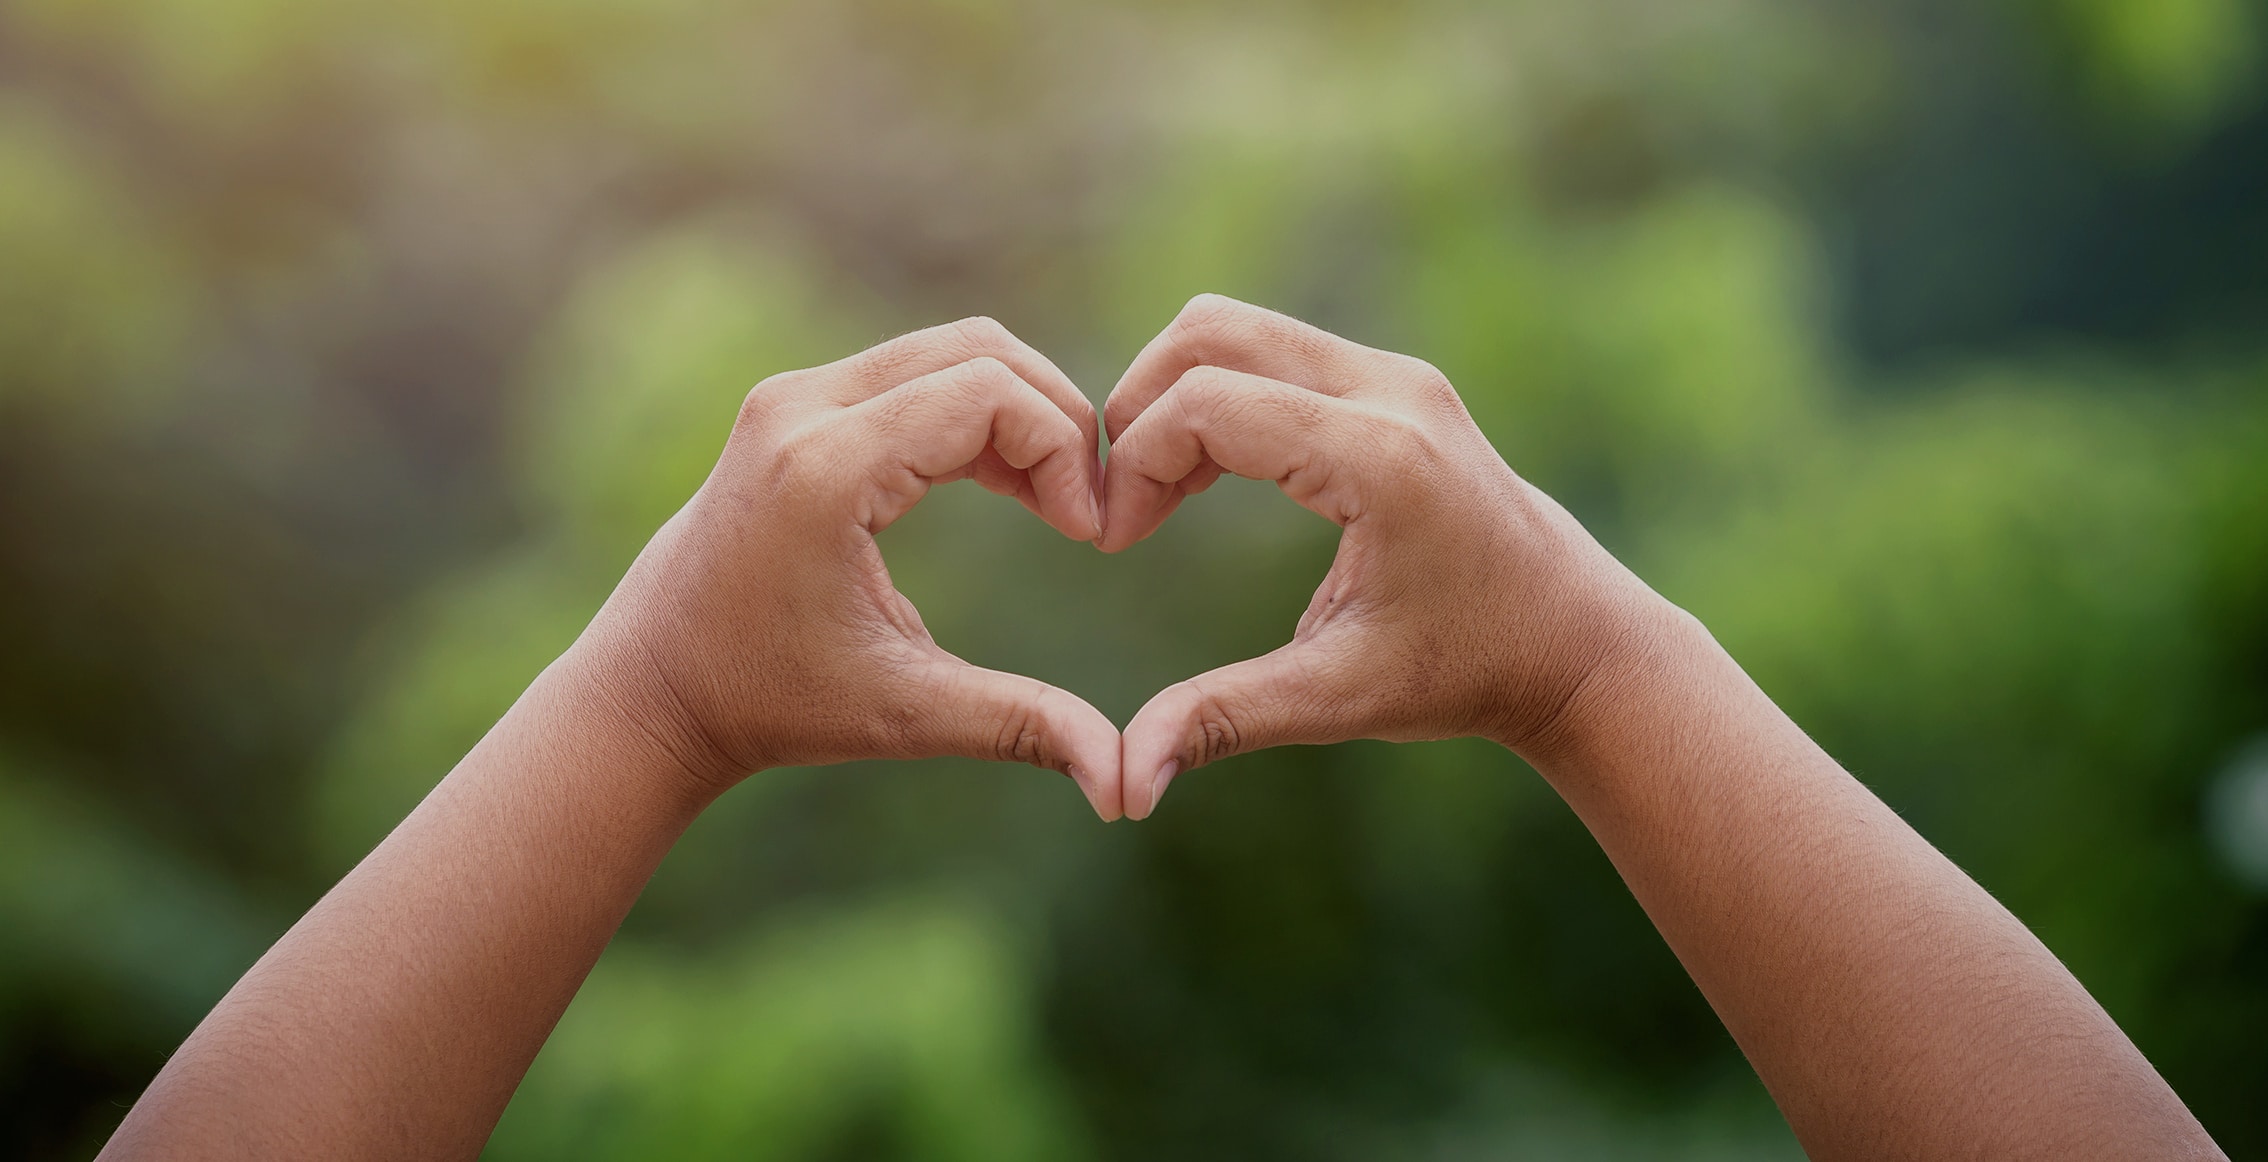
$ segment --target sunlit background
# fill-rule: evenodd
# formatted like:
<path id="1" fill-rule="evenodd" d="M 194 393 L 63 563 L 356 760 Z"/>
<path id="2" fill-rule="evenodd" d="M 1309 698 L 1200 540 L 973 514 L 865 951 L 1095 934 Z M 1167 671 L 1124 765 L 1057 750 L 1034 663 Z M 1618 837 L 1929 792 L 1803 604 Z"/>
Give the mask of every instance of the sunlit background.
<path id="1" fill-rule="evenodd" d="M 182 1036 L 253 958 L 416 801 L 579 628 L 645 538 L 704 474 L 750 384 L 966 313 L 1000 317 L 1100 398 L 1142 341 L 1203 289 L 1254 299 L 1445 368 L 1509 462 L 1567 503 L 1647 579 L 1702 617 L 1800 721 L 2058 951 L 2237 1158 L 2268 1154 L 2268 5 L 2250 0 L 1430 0 L 1403 4 L 826 0 L 5 0 L 0 3 L 0 1148 L 7 1157 L 88 1157 Z M 672 856 L 529 1076 L 491 1146 L 496 1159 L 1781 1159 L 1801 1156 L 1759 1084 L 1578 824 L 1523 765 L 1486 745 L 1355 745 L 1247 756 L 1182 780 L 1154 822 L 1101 826 L 1060 778 L 958 761 L 766 773 L 725 798 Z M 1284 640 L 1329 560 L 1334 530 L 1262 486 L 1230 483 L 1190 504 L 1152 543 L 1107 559 L 967 484 L 941 491 L 883 540 L 893 570 L 947 648 L 1077 690 L 1121 722 L 1159 686 Z"/>

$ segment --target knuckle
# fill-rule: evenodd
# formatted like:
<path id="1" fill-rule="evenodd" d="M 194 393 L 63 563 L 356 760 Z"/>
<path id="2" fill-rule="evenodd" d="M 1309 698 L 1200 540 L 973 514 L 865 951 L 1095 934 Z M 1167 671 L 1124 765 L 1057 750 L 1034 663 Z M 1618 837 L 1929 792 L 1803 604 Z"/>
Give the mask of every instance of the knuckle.
<path id="1" fill-rule="evenodd" d="M 1374 414 L 1366 424 L 1362 425 L 1360 439 L 1378 460 L 1391 465 L 1402 465 L 1424 458 L 1431 445 L 1430 437 L 1423 424 L 1413 417 L 1397 412 L 1380 411 Z"/>
<path id="2" fill-rule="evenodd" d="M 1430 404 L 1456 403 L 1461 407 L 1461 399 L 1447 375 L 1434 365 L 1424 359 L 1398 354 L 1395 358 L 1400 378 L 1407 382 L 1416 396 Z"/>
<path id="3" fill-rule="evenodd" d="M 1195 682 L 1189 682 L 1188 687 L 1192 693 L 1192 727 L 1189 737 L 1192 748 L 1193 765 L 1203 765 L 1235 755 L 1244 749 L 1244 731 L 1240 728 L 1239 715 L 1224 699 Z"/>
<path id="4" fill-rule="evenodd" d="M 1193 369 L 1186 378 L 1188 388 L 1182 399 L 1189 410 L 1198 414 L 1243 415 L 1266 407 L 1277 401 L 1286 401 L 1291 407 L 1302 403 L 1307 393 L 1300 391 L 1285 392 L 1275 385 L 1220 367 L 1205 366 Z"/>
<path id="5" fill-rule="evenodd" d="M 1010 393 L 1018 381 L 1011 369 L 998 359 L 985 356 L 966 361 L 958 372 L 948 378 L 945 387 L 965 407 L 980 407 L 1000 401 Z"/>
<path id="6" fill-rule="evenodd" d="M 1184 305 L 1177 317 L 1177 322 L 1196 323 L 1230 317 L 1248 308 L 1246 304 L 1222 294 L 1211 292 L 1201 292 L 1191 297 Z"/>
<path id="7" fill-rule="evenodd" d="M 1232 421 L 1238 406 L 1237 394 L 1230 385 L 1227 378 L 1215 369 L 1200 367 L 1185 375 L 1171 391 L 1170 410 L 1164 418 L 1171 421 L 1171 426 L 1200 431 L 1212 424 Z"/>
<path id="8" fill-rule="evenodd" d="M 1443 458 L 1442 449 L 1431 427 L 1419 418 L 1398 412 L 1382 412 L 1364 427 L 1360 438 L 1365 447 L 1356 451 L 1366 454 L 1380 470 L 1370 474 L 1380 486 L 1403 495 L 1432 488 L 1438 481 L 1437 468 Z"/>
<path id="9" fill-rule="evenodd" d="M 1398 463 L 1430 459 L 1435 449 L 1429 428 L 1417 418 L 1397 412 L 1384 414 L 1379 419 L 1375 431 L 1381 447 Z"/>
<path id="10" fill-rule="evenodd" d="M 993 757 L 999 761 L 1020 763 L 1043 767 L 1057 766 L 1041 714 L 1035 706 L 1024 705 L 1014 708 L 1002 722 L 993 744 Z"/>
<path id="11" fill-rule="evenodd" d="M 1210 365 L 1199 365 L 1184 373 L 1171 389 L 1185 406 L 1195 408 L 1214 406 L 1236 394 L 1233 387 L 1236 378 L 1225 369 Z"/>
<path id="12" fill-rule="evenodd" d="M 1189 300 L 1179 312 L 1169 327 L 1169 331 L 1180 344 L 1201 347 L 1217 341 L 1231 331 L 1252 308 L 1236 300 L 1215 293 L 1202 293 Z"/>
<path id="13" fill-rule="evenodd" d="M 965 365 L 970 380 L 988 388 L 996 388 L 1014 382 L 1017 378 L 1011 368 L 1000 359 L 989 355 L 981 355 L 967 361 Z"/>
<path id="14" fill-rule="evenodd" d="M 805 374 L 799 370 L 772 375 L 758 383 L 741 401 L 735 425 L 736 431 L 761 432 L 775 426 L 783 410 L 805 382 Z"/>
<path id="15" fill-rule="evenodd" d="M 977 315 L 958 320 L 951 325 L 955 338 L 969 350 L 979 352 L 1005 350 L 1017 344 L 1014 336 L 1005 326 L 990 316 Z"/>
<path id="16" fill-rule="evenodd" d="M 983 701 L 996 708 L 997 724 L 990 739 L 985 741 L 971 740 L 974 755 L 1000 761 L 1026 764 L 1068 773 L 1069 759 L 1061 752 L 1049 727 L 1048 706 L 1061 694 L 1036 680 L 1024 679 L 1029 685 L 1026 695 L 1004 698 L 999 694 L 988 695 Z M 972 677 L 963 672 L 961 690 L 965 692 Z"/>
<path id="17" fill-rule="evenodd" d="M 822 422 L 806 422 L 774 432 L 770 440 L 772 481 L 776 489 L 785 495 L 805 495 L 817 488 L 820 482 L 834 474 L 834 469 L 843 459 L 836 447 L 830 426 Z"/>

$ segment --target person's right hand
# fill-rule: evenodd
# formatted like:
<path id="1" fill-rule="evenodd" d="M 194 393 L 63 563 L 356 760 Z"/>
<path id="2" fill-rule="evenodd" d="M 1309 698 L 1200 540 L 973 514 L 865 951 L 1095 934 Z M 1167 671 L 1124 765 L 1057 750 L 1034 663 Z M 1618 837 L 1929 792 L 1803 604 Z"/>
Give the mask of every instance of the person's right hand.
<path id="1" fill-rule="evenodd" d="M 939 483 L 965 478 L 1017 499 L 1067 536 L 1088 541 L 1099 533 L 1097 433 L 1093 407 L 1052 363 L 989 319 L 973 319 L 910 334 L 830 365 L 775 375 L 751 391 L 717 466 L 695 496 L 657 533 L 562 665 L 689 772 L 694 796 L 711 796 L 758 768 L 864 759 L 958 755 L 1033 763 L 1072 775 L 1103 819 L 1119 817 L 1119 737 L 1113 724 L 1084 700 L 1035 679 L 973 667 L 936 645 L 910 602 L 893 587 L 873 538 Z"/>
<path id="2" fill-rule="evenodd" d="M 1568 711 L 1605 661 L 1638 646 L 1678 613 L 1611 557 L 1561 506 L 1514 474 L 1479 431 L 1446 378 L 1421 360 L 1361 346 L 1271 311 L 1203 294 L 1139 354 L 1106 403 L 1105 551 L 1119 551 L 1151 534 L 1182 499 L 1211 485 L 1222 472 L 1277 481 L 1292 499 L 1344 527 L 1335 561 L 1288 645 L 1261 657 L 1214 670 L 1163 690 L 1138 712 L 1123 734 L 1124 808 L 1132 818 L 1146 817 L 1176 773 L 1235 754 L 1276 745 L 1483 735 L 1534 758 L 1569 728 Z"/>

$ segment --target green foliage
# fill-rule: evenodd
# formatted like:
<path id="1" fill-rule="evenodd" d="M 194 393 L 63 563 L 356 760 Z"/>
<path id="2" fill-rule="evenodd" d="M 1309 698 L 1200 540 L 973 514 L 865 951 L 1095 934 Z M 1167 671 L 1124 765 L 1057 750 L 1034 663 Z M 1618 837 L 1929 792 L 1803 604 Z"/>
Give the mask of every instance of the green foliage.
<path id="1" fill-rule="evenodd" d="M 2145 4 L 2120 3 L 2116 0 L 2029 0 L 2043 14 L 2069 56 L 2075 77 L 2105 118 L 2130 128 L 2191 129 L 2220 113 L 2234 95 L 2252 83 L 2255 11 L 2242 0 L 2166 0 Z"/>
<path id="2" fill-rule="evenodd" d="M 1708 185 L 1667 197 L 1624 219 L 1572 229 L 1498 206 L 1457 207 L 1430 224 L 1407 277 L 1402 313 L 1412 346 L 1425 351 L 1459 384 L 1477 420 L 1511 462 L 1549 489 L 1601 490 L 1627 502 L 1656 507 L 1693 495 L 1698 482 L 1720 487 L 1749 477 L 1815 432 L 1835 381 L 1812 318 L 1815 265 L 1802 229 L 1786 213 L 1752 194 Z"/>
<path id="3" fill-rule="evenodd" d="M 0 255 L 0 350 L 8 353 L 9 371 L 0 381 L 0 415 L 13 405 L 33 404 L 44 411 L 104 426 L 144 421 L 164 398 L 163 361 L 180 358 L 190 321 L 190 296 L 160 231 L 60 126 L 29 103 L 0 102 Z"/>
<path id="4" fill-rule="evenodd" d="M 1036 0 L 279 4 L 24 0 L 1 15 L 0 189 L 0 754 L 0 814 L 0 1026 L 16 1154 L 78 1156 L 257 949 L 416 803 L 577 632 L 648 536 L 701 482 L 754 383 L 959 314 L 996 314 L 1100 396 L 1138 346 L 1199 290 L 1250 297 L 1439 365 L 1501 451 L 1713 630 L 1792 713 L 2061 953 L 2236 1155 L 2268 1149 L 2255 1037 L 2268 1018 L 2268 901 L 2227 852 L 2250 840 L 2207 789 L 2268 726 L 2268 330 L 2257 293 L 2260 9 L 2246 0 L 1801 3 L 1047 5 Z M 1579 825 L 1509 754 L 1456 743 L 1271 751 L 1184 780 L 1158 820 L 1104 829 L 1056 779 L 962 761 L 768 773 L 724 798 L 675 851 L 532 1071 L 492 1144 L 495 1157 L 1794 1157 L 1764 1093 Z M 1280 642 L 1330 560 L 1332 530 L 1261 485 L 1225 481 L 1128 554 L 1105 559 L 974 488 L 941 489 L 882 539 L 893 573 L 947 648 L 1078 690 L 1121 721 L 1162 684 Z M 1870 290 L 1887 280 L 1950 303 L 2007 292 L 1996 322 L 1868 346 Z M 1970 215 L 1969 190 L 2001 188 L 2020 214 Z M 2070 291 L 2101 326 L 2027 306 Z"/>
<path id="5" fill-rule="evenodd" d="M 870 1148 L 913 1159 L 1074 1160 L 1087 1152 L 1038 1056 L 1012 942 L 969 907 L 909 899 L 785 924 L 745 947 L 695 959 L 618 946 L 585 986 L 503 1122 L 489 1153 L 496 1158 L 799 1158 L 820 1154 L 848 1132 Z"/>
<path id="6" fill-rule="evenodd" d="M 195 1019 L 248 965 L 273 932 L 221 879 L 134 840 L 58 779 L 30 776 L 21 764 L 0 755 L 0 999 L 10 1005 L 63 1000 L 91 1038 L 118 1038 L 131 1021 Z"/>
<path id="7" fill-rule="evenodd" d="M 743 396 L 768 374 L 837 358 L 871 330 L 844 325 L 828 308 L 823 280 L 745 237 L 720 229 L 691 228 L 655 239 L 585 276 L 536 358 L 531 390 L 520 403 L 520 427 L 527 433 L 518 465 L 528 507 L 557 525 L 557 535 L 574 543 L 612 551 L 633 550 L 697 488 L 716 460 Z"/>

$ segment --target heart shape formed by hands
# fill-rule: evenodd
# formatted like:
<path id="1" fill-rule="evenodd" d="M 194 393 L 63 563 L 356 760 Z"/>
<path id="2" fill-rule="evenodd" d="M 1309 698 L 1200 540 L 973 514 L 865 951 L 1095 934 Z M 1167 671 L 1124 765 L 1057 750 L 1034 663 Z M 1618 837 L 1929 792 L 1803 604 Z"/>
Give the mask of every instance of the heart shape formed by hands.
<path id="1" fill-rule="evenodd" d="M 1426 362 L 1351 342 L 1274 312 L 1210 294 L 1196 298 L 1136 358 L 1105 403 L 1104 420 L 1055 365 L 988 318 L 905 335 L 833 364 L 774 376 L 751 391 L 717 467 L 692 500 L 653 538 L 585 639 L 620 662 L 643 720 L 710 795 L 761 767 L 950 754 L 1036 763 L 1071 775 L 1102 818 L 1146 817 L 1177 774 L 1237 753 L 1283 744 L 1486 735 L 1516 748 L 1545 745 L 1613 635 L 1598 632 L 1648 592 L 1556 504 L 1515 475 L 1476 427 L 1449 382 Z M 1186 499 L 1227 473 L 1276 481 L 1292 499 L 1343 528 L 1336 559 L 1285 647 L 1175 684 L 1152 698 L 1121 732 L 1083 698 L 1033 679 L 974 666 L 942 650 L 892 583 L 873 538 L 938 484 L 966 478 L 1019 501 L 1060 532 L 1114 553 L 1148 536 Z"/>

